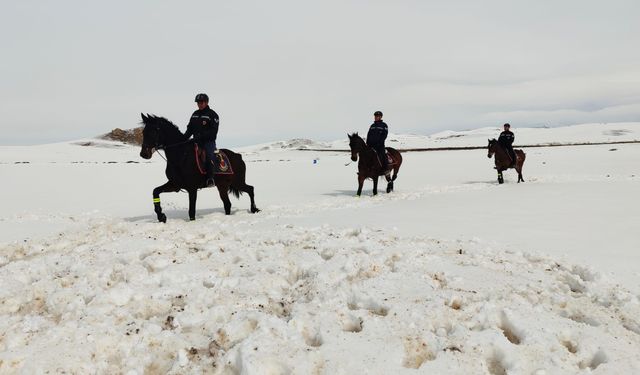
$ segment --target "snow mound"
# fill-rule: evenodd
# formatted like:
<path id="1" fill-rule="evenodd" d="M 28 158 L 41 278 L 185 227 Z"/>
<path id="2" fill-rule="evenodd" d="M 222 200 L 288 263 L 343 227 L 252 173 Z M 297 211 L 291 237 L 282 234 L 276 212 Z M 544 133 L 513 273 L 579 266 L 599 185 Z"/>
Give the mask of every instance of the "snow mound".
<path id="1" fill-rule="evenodd" d="M 404 237 L 363 228 L 340 229 L 324 226 L 311 228 L 283 225 L 276 231 L 248 227 L 244 220 L 209 219 L 197 222 L 170 221 L 166 224 L 96 220 L 87 232 L 72 232 L 41 242 L 11 244 L 3 250 L 0 299 L 0 373 L 38 373 L 50 370 L 71 373 L 321 373 L 397 373 L 414 368 L 430 373 L 502 373 L 575 373 L 582 369 L 604 373 L 637 373 L 640 364 L 639 299 L 591 269 L 562 263 L 542 255 L 503 251 L 478 241 L 445 241 L 424 237 Z"/>

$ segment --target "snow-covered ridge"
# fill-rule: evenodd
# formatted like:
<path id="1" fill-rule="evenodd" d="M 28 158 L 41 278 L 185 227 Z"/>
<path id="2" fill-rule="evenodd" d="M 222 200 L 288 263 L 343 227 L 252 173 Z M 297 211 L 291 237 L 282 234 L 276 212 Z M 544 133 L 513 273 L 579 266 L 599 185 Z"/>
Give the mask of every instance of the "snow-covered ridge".
<path id="1" fill-rule="evenodd" d="M 599 143 L 629 141 L 640 141 L 640 123 L 585 124 L 562 127 L 548 128 L 511 128 L 516 136 L 515 145 L 545 145 L 583 143 Z M 461 147 L 485 147 L 488 139 L 497 138 L 502 130 L 500 127 L 489 127 L 465 131 L 445 131 L 430 135 L 400 134 L 390 133 L 386 141 L 387 146 L 402 149 L 426 148 Z M 251 151 L 276 151 L 284 149 L 298 149 L 341 150 L 348 149 L 348 140 L 345 135 L 344 139 L 340 139 L 330 142 L 318 142 L 306 139 L 294 139 L 246 147 L 242 150 Z M 362 137 L 366 137 L 366 128 L 359 132 Z"/>
<path id="2" fill-rule="evenodd" d="M 139 146 L 101 139 L 84 139 L 75 141 L 33 146 L 0 146 L 0 164 L 6 164 L 26 162 L 36 163 L 59 162 L 91 162 L 106 161 L 121 162 L 142 161 L 139 156 Z M 553 128 L 513 128 L 516 138 L 515 144 L 537 145 L 631 141 L 640 141 L 640 123 L 613 123 L 609 124 L 587 124 Z M 428 136 L 422 135 L 389 133 L 386 145 L 400 149 L 458 147 L 485 147 L 488 139 L 498 137 L 501 128 L 481 128 L 467 131 L 445 131 Z M 249 146 L 234 148 L 238 152 L 255 154 L 296 150 L 340 150 L 349 149 L 346 134 L 344 139 L 326 142 L 298 138 Z M 225 147 L 221 135 L 219 147 Z M 365 129 L 362 134 L 367 135 Z"/>

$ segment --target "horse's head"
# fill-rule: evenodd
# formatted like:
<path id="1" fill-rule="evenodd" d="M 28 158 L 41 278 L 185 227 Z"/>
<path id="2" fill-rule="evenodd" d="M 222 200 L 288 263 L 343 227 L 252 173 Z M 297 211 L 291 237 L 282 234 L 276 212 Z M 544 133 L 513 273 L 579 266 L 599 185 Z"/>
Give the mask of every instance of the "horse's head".
<path id="1" fill-rule="evenodd" d="M 154 116 L 145 115 L 141 113 L 142 123 L 144 124 L 142 145 L 141 149 L 140 156 L 145 159 L 150 159 L 155 149 L 157 149 L 160 144 L 160 125 L 156 122 L 157 118 Z"/>
<path id="2" fill-rule="evenodd" d="M 496 151 L 497 141 L 496 139 L 489 139 L 488 142 L 487 152 L 488 151 L 487 157 L 490 158 L 491 158 Z"/>
<path id="3" fill-rule="evenodd" d="M 363 149 L 364 141 L 358 134 L 357 132 L 352 134 L 351 135 L 347 134 L 349 139 L 349 145 L 351 153 L 351 160 L 355 162 L 355 160 L 356 162 L 358 157 L 358 153 Z"/>
<path id="4" fill-rule="evenodd" d="M 154 150 L 177 145 L 177 144 L 184 143 L 185 139 L 184 135 L 178 128 L 178 127 L 165 118 L 149 114 L 145 115 L 141 113 L 142 121 L 144 125 L 142 147 L 140 154 L 144 159 L 150 159 L 154 151 Z"/>

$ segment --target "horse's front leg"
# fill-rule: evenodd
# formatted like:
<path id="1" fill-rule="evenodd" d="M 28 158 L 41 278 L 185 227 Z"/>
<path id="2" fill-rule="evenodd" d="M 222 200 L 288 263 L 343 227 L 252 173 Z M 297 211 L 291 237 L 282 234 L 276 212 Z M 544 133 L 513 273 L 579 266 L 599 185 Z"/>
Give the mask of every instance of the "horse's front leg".
<path id="1" fill-rule="evenodd" d="M 365 180 L 365 178 L 362 173 L 358 173 L 358 185 L 357 196 L 360 197 L 362 192 L 363 184 Z"/>
<path id="2" fill-rule="evenodd" d="M 504 182 L 503 174 L 502 173 L 503 169 L 499 168 L 497 170 L 498 176 L 498 180 L 499 184 L 503 184 Z"/>
<path id="3" fill-rule="evenodd" d="M 378 186 L 378 182 L 379 178 L 378 176 L 374 176 L 373 178 L 372 176 L 373 182 L 373 194 L 374 196 L 377 195 L 378 191 L 377 190 Z"/>
<path id="4" fill-rule="evenodd" d="M 164 192 L 174 191 L 178 191 L 171 181 L 168 182 L 160 186 L 156 187 L 153 191 L 153 196 L 154 210 L 157 215 L 158 220 L 161 222 L 166 223 L 166 215 L 162 211 L 159 195 Z"/>
<path id="5" fill-rule="evenodd" d="M 189 209 L 188 211 L 190 220 L 193 221 L 195 220 L 196 205 L 197 195 L 197 188 L 193 188 L 189 190 L 188 189 L 189 199 Z"/>
<path id="6" fill-rule="evenodd" d="M 518 183 L 523 182 L 524 182 L 524 180 L 522 174 L 522 165 L 516 167 L 516 170 L 518 174 Z"/>

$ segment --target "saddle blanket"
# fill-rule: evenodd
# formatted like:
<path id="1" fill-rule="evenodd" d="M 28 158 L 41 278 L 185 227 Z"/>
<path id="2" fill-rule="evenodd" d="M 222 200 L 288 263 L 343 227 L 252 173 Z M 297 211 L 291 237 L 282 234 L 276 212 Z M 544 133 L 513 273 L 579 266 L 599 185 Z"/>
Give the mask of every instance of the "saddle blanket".
<path id="1" fill-rule="evenodd" d="M 218 160 L 213 160 L 210 162 L 214 163 L 214 174 L 222 174 L 229 175 L 234 174 L 233 170 L 230 163 L 227 155 L 224 151 L 220 150 L 216 155 Z M 194 144 L 195 150 L 195 154 L 197 155 L 196 160 L 200 173 L 204 175 L 206 174 L 206 169 L 204 166 L 206 159 L 206 153 L 204 149 L 199 148 L 197 144 Z"/>

